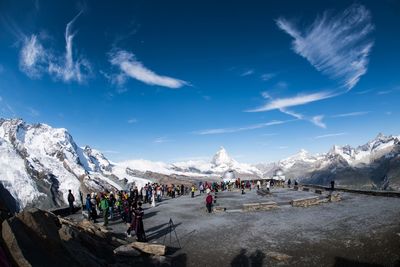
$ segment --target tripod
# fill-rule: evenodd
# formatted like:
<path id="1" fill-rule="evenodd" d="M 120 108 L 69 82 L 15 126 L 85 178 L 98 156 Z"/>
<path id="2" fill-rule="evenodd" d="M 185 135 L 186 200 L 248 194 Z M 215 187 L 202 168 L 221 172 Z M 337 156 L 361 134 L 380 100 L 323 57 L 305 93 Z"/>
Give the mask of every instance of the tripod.
<path id="1" fill-rule="evenodd" d="M 168 234 L 169 232 L 170 245 L 172 242 L 172 231 L 174 231 L 177 242 L 179 246 L 180 249 L 181 247 L 178 236 L 177 235 L 175 228 L 176 227 L 173 222 L 171 217 L 168 223 L 168 225 L 166 229 L 167 233 L 166 231 L 164 238 L 163 243 L 165 246 L 165 241 Z"/>

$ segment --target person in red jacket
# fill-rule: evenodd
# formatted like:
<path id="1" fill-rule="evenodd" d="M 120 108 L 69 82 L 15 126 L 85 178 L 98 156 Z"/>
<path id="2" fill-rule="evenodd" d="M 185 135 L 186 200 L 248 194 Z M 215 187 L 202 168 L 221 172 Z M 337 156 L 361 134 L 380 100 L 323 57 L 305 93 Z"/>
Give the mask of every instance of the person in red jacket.
<path id="1" fill-rule="evenodd" d="M 209 193 L 206 198 L 206 206 L 209 213 L 211 213 L 211 210 L 213 199 L 212 195 Z"/>

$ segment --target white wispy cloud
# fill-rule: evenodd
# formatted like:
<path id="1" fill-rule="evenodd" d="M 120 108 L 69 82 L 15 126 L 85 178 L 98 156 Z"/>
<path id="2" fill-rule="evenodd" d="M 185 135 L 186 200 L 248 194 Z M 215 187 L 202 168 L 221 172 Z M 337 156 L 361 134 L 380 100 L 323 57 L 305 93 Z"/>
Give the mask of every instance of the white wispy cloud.
<path id="1" fill-rule="evenodd" d="M 0 114 L 5 117 L 16 117 L 16 114 L 13 108 L 6 102 L 2 96 L 0 96 L 0 101 L 1 105 L 0 106 Z"/>
<path id="2" fill-rule="evenodd" d="M 322 121 L 324 117 L 323 115 L 319 115 L 312 117 L 310 121 L 317 126 L 322 128 L 326 128 L 326 124 Z"/>
<path id="3" fill-rule="evenodd" d="M 274 73 L 265 73 L 261 75 L 261 79 L 264 81 L 266 81 L 270 80 L 276 76 L 278 74 Z"/>
<path id="4" fill-rule="evenodd" d="M 294 112 L 283 108 L 279 109 L 281 112 L 296 118 L 301 120 L 304 119 L 304 115 L 299 113 Z"/>
<path id="5" fill-rule="evenodd" d="M 313 138 L 316 139 L 326 138 L 340 136 L 348 134 L 344 132 L 340 132 L 342 133 L 335 133 L 322 135 L 316 136 Z"/>
<path id="6" fill-rule="evenodd" d="M 37 110 L 31 107 L 27 107 L 28 112 L 31 117 L 38 117 L 40 114 L 41 113 Z"/>
<path id="7" fill-rule="evenodd" d="M 49 61 L 49 72 L 54 74 L 60 79 L 67 82 L 72 81 L 83 82 L 86 77 L 87 73 L 91 72 L 91 67 L 88 61 L 84 58 L 78 58 L 75 60 L 73 56 L 73 40 L 77 32 L 72 32 L 73 25 L 77 19 L 82 13 L 81 11 L 67 24 L 65 32 L 65 41 L 66 45 L 64 58 L 60 58 L 56 61 Z"/>
<path id="8" fill-rule="evenodd" d="M 23 37 L 23 44 L 20 53 L 20 58 L 19 63 L 21 71 L 22 71 L 32 78 L 40 78 L 45 72 L 55 78 L 67 82 L 74 81 L 81 83 L 85 81 L 87 77 L 91 72 L 91 67 L 89 61 L 82 57 L 74 57 L 73 52 L 73 40 L 77 32 L 72 32 L 72 28 L 75 21 L 82 13 L 81 12 L 76 16 L 67 24 L 65 32 L 65 53 L 61 55 L 56 54 L 50 49 L 46 49 L 40 40 L 39 36 L 35 34 Z"/>
<path id="9" fill-rule="evenodd" d="M 42 45 L 39 41 L 37 35 L 33 35 L 29 37 L 24 37 L 23 46 L 20 52 L 19 66 L 22 71 L 26 73 L 29 77 L 34 78 L 39 78 L 46 69 L 46 63 L 48 60 L 48 56 L 45 50 Z"/>
<path id="10" fill-rule="evenodd" d="M 266 133 L 264 134 L 260 135 L 262 136 L 275 136 L 278 134 L 276 133 Z"/>
<path id="11" fill-rule="evenodd" d="M 349 117 L 350 117 L 366 115 L 367 114 L 371 112 L 367 111 L 359 111 L 358 112 L 354 112 L 339 114 L 333 115 L 330 117 L 334 118 Z"/>
<path id="12" fill-rule="evenodd" d="M 247 70 L 240 74 L 242 75 L 239 76 L 245 77 L 243 76 L 248 76 L 254 74 L 254 70 L 252 69 L 248 70 Z"/>
<path id="13" fill-rule="evenodd" d="M 159 137 L 155 139 L 154 138 L 153 143 L 159 144 L 162 143 L 171 142 L 171 140 L 170 140 L 166 137 Z"/>
<path id="14" fill-rule="evenodd" d="M 369 90 L 364 90 L 356 92 L 355 93 L 359 95 L 363 95 L 368 93 L 372 91 L 372 89 L 367 89 Z"/>
<path id="15" fill-rule="evenodd" d="M 341 13 L 334 16 L 327 12 L 316 18 L 314 22 L 308 27 L 304 29 L 300 29 L 297 25 L 282 17 L 276 20 L 278 27 L 293 37 L 292 48 L 295 52 L 305 58 L 318 70 L 332 78 L 340 80 L 342 85 L 349 90 L 357 84 L 361 76 L 367 72 L 368 60 L 373 44 L 369 37 L 374 28 L 369 10 L 363 6 L 358 4 L 353 4 Z"/>
<path id="16" fill-rule="evenodd" d="M 263 128 L 270 126 L 282 124 L 287 123 L 292 121 L 294 120 L 281 121 L 275 120 L 270 122 L 255 124 L 251 125 L 242 127 L 232 128 L 221 128 L 202 130 L 194 132 L 194 134 L 201 135 L 223 134 L 228 133 L 232 133 L 245 131 Z"/>
<path id="17" fill-rule="evenodd" d="M 303 114 L 285 109 L 279 109 L 281 112 L 291 116 L 299 120 L 303 120 L 308 121 L 319 127 L 324 128 L 326 128 L 326 124 L 322 122 L 322 120 L 324 116 L 322 115 L 315 116 L 311 117 L 309 117 Z"/>
<path id="18" fill-rule="evenodd" d="M 247 110 L 247 112 L 260 112 L 272 110 L 277 109 L 286 109 L 284 108 L 295 106 L 302 105 L 321 100 L 329 98 L 335 96 L 333 93 L 329 92 L 320 92 L 308 94 L 302 94 L 292 97 L 272 99 L 271 97 L 266 97 L 265 93 L 264 91 L 263 96 L 263 97 L 270 100 L 269 102 L 262 106 L 254 109 Z"/>
<path id="19" fill-rule="evenodd" d="M 393 92 L 393 90 L 381 90 L 383 91 L 379 91 L 378 90 L 377 95 L 384 95 L 389 94 Z"/>
<path id="20" fill-rule="evenodd" d="M 137 122 L 139 121 L 135 118 L 132 118 L 127 121 L 128 124 L 132 124 Z"/>
<path id="21" fill-rule="evenodd" d="M 118 67 L 121 72 L 115 76 L 113 82 L 119 85 L 123 85 L 126 81 L 128 77 L 135 79 L 147 84 L 152 85 L 156 85 L 174 89 L 182 87 L 189 84 L 188 82 L 178 79 L 166 76 L 162 76 L 147 68 L 139 61 L 136 58 L 134 54 L 123 50 L 118 51 L 109 53 L 109 60 L 111 64 Z"/>

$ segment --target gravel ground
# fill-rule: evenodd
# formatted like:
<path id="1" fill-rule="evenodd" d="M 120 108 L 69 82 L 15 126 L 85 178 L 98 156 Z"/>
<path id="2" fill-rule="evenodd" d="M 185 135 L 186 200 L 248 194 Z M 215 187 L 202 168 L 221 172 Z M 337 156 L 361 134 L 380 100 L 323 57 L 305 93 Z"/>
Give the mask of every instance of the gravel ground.
<path id="1" fill-rule="evenodd" d="M 229 212 L 207 213 L 205 207 L 205 195 L 194 197 L 186 196 L 165 200 L 153 208 L 145 204 L 145 215 L 144 224 L 149 243 L 164 243 L 172 248 L 169 255 L 177 257 L 177 266 L 345 266 L 400 266 L 400 198 L 378 197 L 347 193 L 341 193 L 343 201 L 304 208 L 294 208 L 287 204 L 292 199 L 318 195 L 311 192 L 294 191 L 287 189 L 273 189 L 271 196 L 262 197 L 257 195 L 255 190 L 246 192 L 243 196 L 238 192 L 218 192 L 217 204 L 226 207 Z M 243 212 L 238 211 L 242 203 L 262 202 L 273 201 L 279 203 L 279 208 L 267 211 Z M 109 224 L 113 232 L 122 237 L 127 225 L 114 221 Z M 170 232 L 168 221 L 172 218 L 181 248 L 180 250 L 174 231 Z"/>

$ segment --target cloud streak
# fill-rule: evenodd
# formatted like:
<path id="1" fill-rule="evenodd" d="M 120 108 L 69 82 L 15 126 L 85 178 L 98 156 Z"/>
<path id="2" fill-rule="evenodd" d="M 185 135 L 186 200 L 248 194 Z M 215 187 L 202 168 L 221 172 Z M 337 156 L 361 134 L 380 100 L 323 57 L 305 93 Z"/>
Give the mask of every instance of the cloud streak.
<path id="1" fill-rule="evenodd" d="M 136 58 L 134 54 L 123 50 L 120 50 L 116 52 L 111 52 L 109 60 L 111 64 L 118 67 L 121 72 L 113 77 L 111 81 L 116 84 L 121 86 L 126 82 L 128 77 L 135 79 L 149 85 L 155 85 L 175 89 L 188 85 L 186 81 L 166 76 L 162 76 L 147 68 L 139 61 Z"/>
<path id="2" fill-rule="evenodd" d="M 73 42 L 76 32 L 72 32 L 73 25 L 77 19 L 82 13 L 82 11 L 67 24 L 65 32 L 65 54 L 60 56 L 53 53 L 51 49 L 46 49 L 40 41 L 38 35 L 33 34 L 30 36 L 23 36 L 23 44 L 20 53 L 19 65 L 21 71 L 31 78 L 40 78 L 45 72 L 59 80 L 66 82 L 76 81 L 76 82 L 81 83 L 85 81 L 87 77 L 91 72 L 91 67 L 89 62 L 85 58 L 79 57 L 75 59 L 73 53 Z"/>
<path id="3" fill-rule="evenodd" d="M 350 117 L 366 115 L 367 114 L 371 112 L 367 111 L 360 111 L 358 112 L 345 113 L 341 114 L 333 115 L 330 117 L 335 118 Z"/>
<path id="4" fill-rule="evenodd" d="M 343 132 L 339 133 L 327 134 L 314 137 L 314 139 L 328 138 L 333 137 L 342 136 L 348 134 L 346 133 Z"/>
<path id="5" fill-rule="evenodd" d="M 324 116 L 322 115 L 315 116 L 310 118 L 310 117 L 304 115 L 297 112 L 292 111 L 285 109 L 280 109 L 281 112 L 291 116 L 299 120 L 304 120 L 308 121 L 321 128 L 326 128 L 326 125 L 322 120 Z"/>
<path id="6" fill-rule="evenodd" d="M 158 144 L 170 142 L 172 141 L 170 140 L 165 137 L 159 137 L 153 140 L 153 143 Z"/>
<path id="7" fill-rule="evenodd" d="M 323 115 L 319 115 L 312 117 L 310 121 L 317 126 L 325 129 L 326 128 L 326 124 L 322 121 L 324 117 Z"/>
<path id="8" fill-rule="evenodd" d="M 251 125 L 242 127 L 232 128 L 221 128 L 202 130 L 194 132 L 194 134 L 201 135 L 226 134 L 224 133 L 233 133 L 263 128 L 275 125 L 278 125 L 290 122 L 294 121 L 293 120 L 289 120 L 283 121 L 274 120 L 269 122 L 256 124 Z"/>
<path id="9" fill-rule="evenodd" d="M 326 12 L 321 16 L 317 17 L 310 26 L 303 30 L 293 23 L 282 17 L 276 20 L 277 26 L 293 38 L 292 48 L 295 52 L 309 61 L 309 63 L 319 71 L 334 79 L 340 80 L 342 85 L 348 90 L 353 88 L 367 71 L 369 56 L 374 43 L 369 38 L 370 33 L 374 30 L 374 26 L 371 22 L 371 15 L 368 9 L 361 5 L 357 4 L 353 4 L 341 13 L 334 16 Z"/>
<path id="10" fill-rule="evenodd" d="M 290 107 L 302 105 L 329 98 L 335 96 L 333 93 L 329 92 L 316 92 L 318 93 L 305 94 L 301 94 L 293 97 L 281 98 L 273 99 L 269 97 L 267 98 L 271 101 L 260 107 L 253 109 L 247 110 L 247 112 L 260 112 L 272 110 L 277 109 L 284 109 L 288 107 Z M 266 98 L 264 93 L 263 95 L 265 99 Z"/>
<path id="11" fill-rule="evenodd" d="M 251 70 L 244 71 L 240 76 L 244 77 L 247 76 L 254 74 L 254 70 L 253 69 L 249 69 Z"/>

